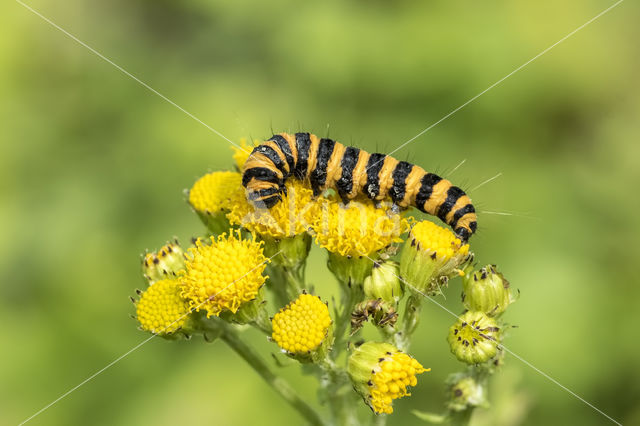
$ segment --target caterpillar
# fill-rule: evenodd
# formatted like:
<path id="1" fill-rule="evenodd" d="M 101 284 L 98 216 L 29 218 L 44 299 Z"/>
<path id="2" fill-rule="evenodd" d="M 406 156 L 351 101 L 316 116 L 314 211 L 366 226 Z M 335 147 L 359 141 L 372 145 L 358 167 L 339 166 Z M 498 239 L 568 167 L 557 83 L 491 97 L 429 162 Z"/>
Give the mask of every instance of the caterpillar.
<path id="1" fill-rule="evenodd" d="M 279 133 L 254 148 L 243 168 L 242 185 L 246 188 L 247 199 L 256 206 L 270 208 L 280 202 L 285 191 L 285 181 L 290 177 L 309 182 L 316 197 L 329 188 L 335 189 L 345 204 L 362 193 L 375 202 L 390 198 L 396 207 L 403 208 L 413 206 L 426 213 L 436 216 L 451 227 L 459 238 L 465 243 L 475 233 L 477 226 L 477 217 L 470 199 L 463 190 L 455 186 L 449 181 L 416 165 L 379 153 L 370 154 L 355 147 L 349 147 L 328 138 L 321 138 L 309 133 L 298 133 L 294 135 Z"/>

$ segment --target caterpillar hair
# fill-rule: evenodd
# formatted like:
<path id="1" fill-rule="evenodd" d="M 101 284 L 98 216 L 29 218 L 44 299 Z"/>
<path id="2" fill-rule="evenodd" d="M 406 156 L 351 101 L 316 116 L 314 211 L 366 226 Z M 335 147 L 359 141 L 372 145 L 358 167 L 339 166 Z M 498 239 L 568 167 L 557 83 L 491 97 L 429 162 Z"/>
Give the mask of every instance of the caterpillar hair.
<path id="1" fill-rule="evenodd" d="M 423 212 L 436 216 L 451 227 L 459 238 L 465 242 L 477 231 L 477 218 L 474 206 L 464 191 L 447 180 L 416 165 L 379 153 L 369 153 L 354 147 L 348 147 L 328 138 L 321 138 L 309 133 L 298 133 L 294 135 L 280 133 L 254 148 L 244 166 L 242 184 L 247 190 L 247 199 L 259 207 L 270 208 L 280 202 L 286 190 L 284 182 L 291 177 L 308 182 L 316 197 L 329 188 L 335 189 L 345 204 L 362 193 L 376 202 L 389 198 L 400 208 L 414 206 Z"/>

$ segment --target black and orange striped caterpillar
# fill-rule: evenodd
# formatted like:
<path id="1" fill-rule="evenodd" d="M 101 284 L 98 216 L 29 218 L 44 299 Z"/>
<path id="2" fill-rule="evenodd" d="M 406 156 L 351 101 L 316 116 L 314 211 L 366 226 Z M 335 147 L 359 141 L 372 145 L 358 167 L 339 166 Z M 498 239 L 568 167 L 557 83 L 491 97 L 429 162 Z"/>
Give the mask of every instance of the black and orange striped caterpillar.
<path id="1" fill-rule="evenodd" d="M 451 182 L 410 163 L 379 153 L 370 154 L 355 147 L 347 147 L 336 141 L 306 133 L 287 134 L 280 133 L 254 148 L 244 166 L 242 184 L 247 190 L 247 199 L 259 207 L 270 208 L 280 202 L 285 191 L 285 181 L 290 177 L 309 182 L 316 197 L 329 188 L 335 188 L 345 204 L 362 193 L 376 202 L 389 198 L 400 208 L 414 206 L 424 212 L 436 216 L 452 227 L 457 236 L 465 243 L 477 229 L 477 217 L 470 199 L 461 188 L 453 186 Z"/>

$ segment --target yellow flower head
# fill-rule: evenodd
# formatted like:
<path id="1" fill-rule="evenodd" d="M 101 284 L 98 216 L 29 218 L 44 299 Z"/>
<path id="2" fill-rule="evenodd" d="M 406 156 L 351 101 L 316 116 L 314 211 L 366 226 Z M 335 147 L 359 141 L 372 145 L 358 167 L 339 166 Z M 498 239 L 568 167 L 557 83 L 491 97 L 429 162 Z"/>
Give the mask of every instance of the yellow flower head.
<path id="1" fill-rule="evenodd" d="M 408 221 L 398 214 L 390 214 L 390 210 L 383 208 L 377 208 L 370 202 L 351 201 L 347 206 L 342 205 L 336 198 L 322 199 L 322 211 L 316 216 L 312 226 L 317 244 L 333 253 L 343 256 L 350 256 L 354 257 L 367 256 L 386 247 L 392 243 L 402 241 L 399 236 L 408 229 Z"/>
<path id="2" fill-rule="evenodd" d="M 328 307 L 319 297 L 308 294 L 301 294 L 297 299 L 278 312 L 272 320 L 273 331 L 272 338 L 282 349 L 292 354 L 303 354 L 317 349 L 327 337 L 331 323 Z"/>
<path id="3" fill-rule="evenodd" d="M 439 226 L 429 221 L 425 220 L 416 224 L 411 230 L 410 237 L 419 251 L 424 251 L 430 255 L 434 255 L 439 260 L 447 260 L 459 255 L 467 256 L 469 249 L 469 244 L 462 244 L 461 240 L 450 230 Z"/>
<path id="4" fill-rule="evenodd" d="M 270 209 L 257 208 L 247 201 L 245 193 L 237 193 L 233 199 L 231 211 L 227 216 L 232 224 L 239 225 L 262 236 L 276 238 L 282 238 L 293 237 L 307 232 L 312 220 L 318 210 L 318 204 L 312 199 L 313 191 L 296 179 L 289 179 L 286 184 L 287 194 L 283 196 L 283 200 Z"/>
<path id="5" fill-rule="evenodd" d="M 393 413 L 392 400 L 410 395 L 408 387 L 417 385 L 417 375 L 430 370 L 423 367 L 418 361 L 388 343 L 367 342 L 355 349 L 349 359 L 348 372 L 356 389 L 363 397 L 366 403 L 373 409 L 376 414 L 389 414 Z"/>
<path id="6" fill-rule="evenodd" d="M 240 141 L 240 147 L 235 146 L 231 146 L 231 148 L 234 152 L 233 156 L 232 156 L 237 166 L 238 170 L 243 170 L 244 164 L 248 158 L 252 151 L 255 145 L 256 145 L 260 142 L 256 140 L 253 145 L 249 144 L 246 138 L 242 138 Z"/>
<path id="7" fill-rule="evenodd" d="M 242 178 L 241 174 L 236 172 L 221 171 L 209 173 L 197 180 L 189 192 L 189 203 L 199 214 L 213 214 L 223 210 L 228 210 L 231 206 L 231 200 L 235 193 L 244 193 L 243 188 L 241 184 Z"/>
<path id="8" fill-rule="evenodd" d="M 407 386 L 414 386 L 418 383 L 415 375 L 426 371 L 419 362 L 408 355 L 400 352 L 397 352 L 392 355 L 386 357 L 384 361 L 380 362 L 372 377 L 371 393 L 372 397 L 371 403 L 373 408 L 376 413 L 382 413 L 391 414 L 393 411 L 392 400 L 410 395 L 407 390 Z"/>
<path id="9" fill-rule="evenodd" d="M 447 285 L 448 279 L 455 275 L 465 275 L 460 269 L 461 265 L 470 259 L 468 244 L 464 244 L 451 230 L 439 226 L 429 221 L 425 220 L 414 225 L 402 250 L 400 274 L 411 289 L 434 295 L 441 291 L 441 287 Z"/>
<path id="10" fill-rule="evenodd" d="M 149 331 L 155 334 L 163 335 L 172 333 L 183 327 L 188 317 L 189 309 L 188 302 L 181 297 L 178 281 L 174 280 L 164 279 L 156 282 L 145 290 L 141 295 L 140 299 L 136 304 L 136 317 L 140 324 L 142 329 Z"/>
<path id="11" fill-rule="evenodd" d="M 262 244 L 251 239 L 242 240 L 239 233 L 230 235 L 222 234 L 217 239 L 211 236 L 211 245 L 205 245 L 200 239 L 196 241 L 196 247 L 190 248 L 186 264 L 186 270 L 180 278 L 182 292 L 182 296 L 188 299 L 190 307 L 196 310 L 205 309 L 208 317 L 213 315 L 217 316 L 223 311 L 230 311 L 235 314 L 241 305 L 256 298 L 259 290 L 267 278 L 263 273 L 267 260 L 263 254 Z"/>

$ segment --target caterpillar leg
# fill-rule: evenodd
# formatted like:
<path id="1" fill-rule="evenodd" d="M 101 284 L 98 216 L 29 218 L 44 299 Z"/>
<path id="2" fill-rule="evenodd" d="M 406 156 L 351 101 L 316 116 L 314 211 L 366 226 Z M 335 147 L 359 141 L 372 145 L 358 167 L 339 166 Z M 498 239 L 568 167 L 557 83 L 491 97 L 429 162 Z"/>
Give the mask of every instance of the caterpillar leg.
<path id="1" fill-rule="evenodd" d="M 389 208 L 390 213 L 395 215 L 400 214 L 403 209 L 397 204 L 396 203 L 392 203 L 390 210 Z"/>
<path id="2" fill-rule="evenodd" d="M 454 230 L 454 233 L 460 238 L 463 243 L 467 243 L 471 235 L 471 234 L 468 229 L 460 227 Z"/>

